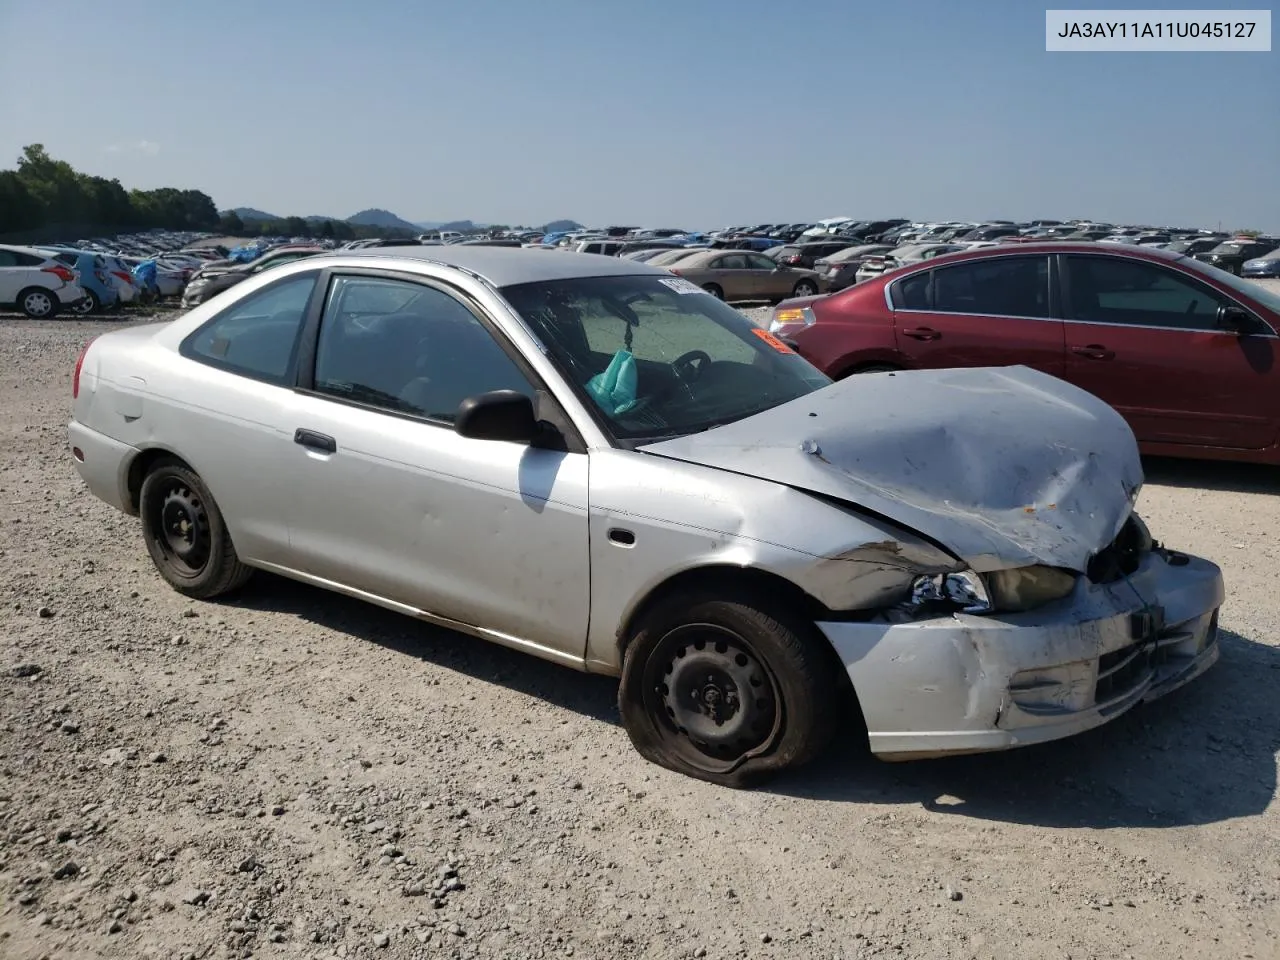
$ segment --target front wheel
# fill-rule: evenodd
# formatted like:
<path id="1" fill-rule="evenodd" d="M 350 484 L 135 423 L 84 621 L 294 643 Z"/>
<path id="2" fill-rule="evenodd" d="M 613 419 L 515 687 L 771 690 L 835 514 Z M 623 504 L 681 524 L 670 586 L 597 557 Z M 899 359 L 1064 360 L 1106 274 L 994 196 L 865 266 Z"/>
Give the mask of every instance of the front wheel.
<path id="1" fill-rule="evenodd" d="M 803 297 L 816 295 L 818 291 L 816 284 L 810 280 L 801 280 L 794 287 L 792 293 L 793 297 Z"/>
<path id="2" fill-rule="evenodd" d="M 729 787 L 745 787 L 814 759 L 830 741 L 839 712 L 839 692 L 829 652 L 813 626 L 782 610 L 766 609 L 746 596 L 682 593 L 661 601 L 647 614 L 625 650 L 619 700 L 622 721 L 636 749 L 647 760 L 680 773 Z"/>
<path id="3" fill-rule="evenodd" d="M 142 484 L 139 504 L 144 536 L 148 550 L 159 573 L 178 592 L 196 599 L 210 599 L 235 590 L 249 580 L 252 570 L 239 561 L 219 508 L 200 477 L 177 459 L 164 459 L 154 465 Z"/>
<path id="4" fill-rule="evenodd" d="M 720 300 L 724 300 L 724 294 L 723 290 L 719 285 L 712 283 L 703 285 L 703 290 Z"/>

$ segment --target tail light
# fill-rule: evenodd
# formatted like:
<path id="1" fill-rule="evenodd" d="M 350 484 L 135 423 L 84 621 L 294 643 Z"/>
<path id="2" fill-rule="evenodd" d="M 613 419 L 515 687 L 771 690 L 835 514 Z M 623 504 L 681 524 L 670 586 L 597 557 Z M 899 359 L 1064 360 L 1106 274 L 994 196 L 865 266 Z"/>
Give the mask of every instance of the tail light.
<path id="1" fill-rule="evenodd" d="M 669 272 L 677 276 L 683 276 L 682 272 L 679 269 L 669 268 Z"/>
<path id="2" fill-rule="evenodd" d="M 85 345 L 80 352 L 76 360 L 73 371 L 72 386 L 73 399 L 78 398 L 81 374 L 85 358 L 89 349 L 94 341 L 90 340 Z"/>
<path id="3" fill-rule="evenodd" d="M 785 264 L 794 265 L 800 263 L 800 257 L 795 255 L 783 258 L 782 262 Z"/>
<path id="4" fill-rule="evenodd" d="M 66 283 L 72 283 L 76 279 L 74 273 L 65 266 L 57 265 L 42 268 L 42 271 L 53 274 Z"/>
<path id="5" fill-rule="evenodd" d="M 131 275 L 123 271 L 112 271 L 112 274 L 116 277 L 128 283 L 132 283 L 132 279 Z"/>

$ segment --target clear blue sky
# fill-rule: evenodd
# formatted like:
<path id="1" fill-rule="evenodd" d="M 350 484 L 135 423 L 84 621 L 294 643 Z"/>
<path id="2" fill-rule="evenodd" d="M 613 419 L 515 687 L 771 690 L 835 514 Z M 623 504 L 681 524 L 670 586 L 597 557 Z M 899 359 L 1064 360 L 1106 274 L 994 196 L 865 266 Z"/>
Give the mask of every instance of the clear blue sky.
<path id="1" fill-rule="evenodd" d="M 1051 54 L 1044 51 L 1044 5 L 1022 0 L 542 0 L 212 0 L 0 1 L 0 159 L 8 167 L 24 144 L 42 141 L 54 155 L 131 187 L 177 186 L 204 189 L 220 207 L 252 206 L 278 214 L 345 216 L 378 206 L 410 219 L 540 223 L 552 218 L 705 228 L 746 221 L 800 220 L 837 215 L 939 219 L 1065 217 L 1280 230 L 1280 54 Z"/>

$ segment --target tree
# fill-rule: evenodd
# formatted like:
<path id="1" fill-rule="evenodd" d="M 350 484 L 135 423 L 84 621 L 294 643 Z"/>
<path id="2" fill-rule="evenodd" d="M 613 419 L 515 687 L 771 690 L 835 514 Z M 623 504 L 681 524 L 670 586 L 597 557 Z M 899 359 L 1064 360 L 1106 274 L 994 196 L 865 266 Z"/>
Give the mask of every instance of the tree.
<path id="1" fill-rule="evenodd" d="M 245 229 L 244 224 L 239 215 L 233 210 L 227 212 L 220 217 L 219 224 L 219 231 L 228 236 L 239 236 L 243 234 Z"/>
<path id="2" fill-rule="evenodd" d="M 325 239 L 332 239 L 335 237 L 335 233 L 333 223 L 330 219 L 323 222 L 320 231 L 320 236 Z"/>
<path id="3" fill-rule="evenodd" d="M 284 228 L 282 232 L 291 237 L 300 236 L 309 236 L 311 232 L 310 226 L 304 218 L 297 216 L 289 216 L 284 222 Z"/>

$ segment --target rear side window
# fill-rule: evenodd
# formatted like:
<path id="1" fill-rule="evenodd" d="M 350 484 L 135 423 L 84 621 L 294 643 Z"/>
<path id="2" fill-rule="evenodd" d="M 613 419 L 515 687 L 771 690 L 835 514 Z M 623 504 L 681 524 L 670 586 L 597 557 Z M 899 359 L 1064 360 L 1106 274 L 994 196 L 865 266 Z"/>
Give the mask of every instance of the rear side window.
<path id="1" fill-rule="evenodd" d="M 1049 273 L 1047 256 L 1030 257 L 1004 257 L 980 260 L 934 269 L 933 307 L 934 311 L 994 316 L 1049 317 Z"/>
<path id="2" fill-rule="evenodd" d="M 931 308 L 932 276 L 931 271 L 922 271 L 896 283 L 892 290 L 892 298 L 895 308 L 909 310 L 926 310 Z"/>
<path id="3" fill-rule="evenodd" d="M 291 383 L 296 346 L 316 283 L 317 274 L 311 273 L 292 277 L 257 291 L 228 308 L 187 338 L 182 347 L 183 355 L 241 375 L 279 385 Z"/>
<path id="4" fill-rule="evenodd" d="M 46 261 L 42 258 L 18 251 L 6 250 L 0 250 L 0 267 L 20 267 L 39 266 Z"/>

